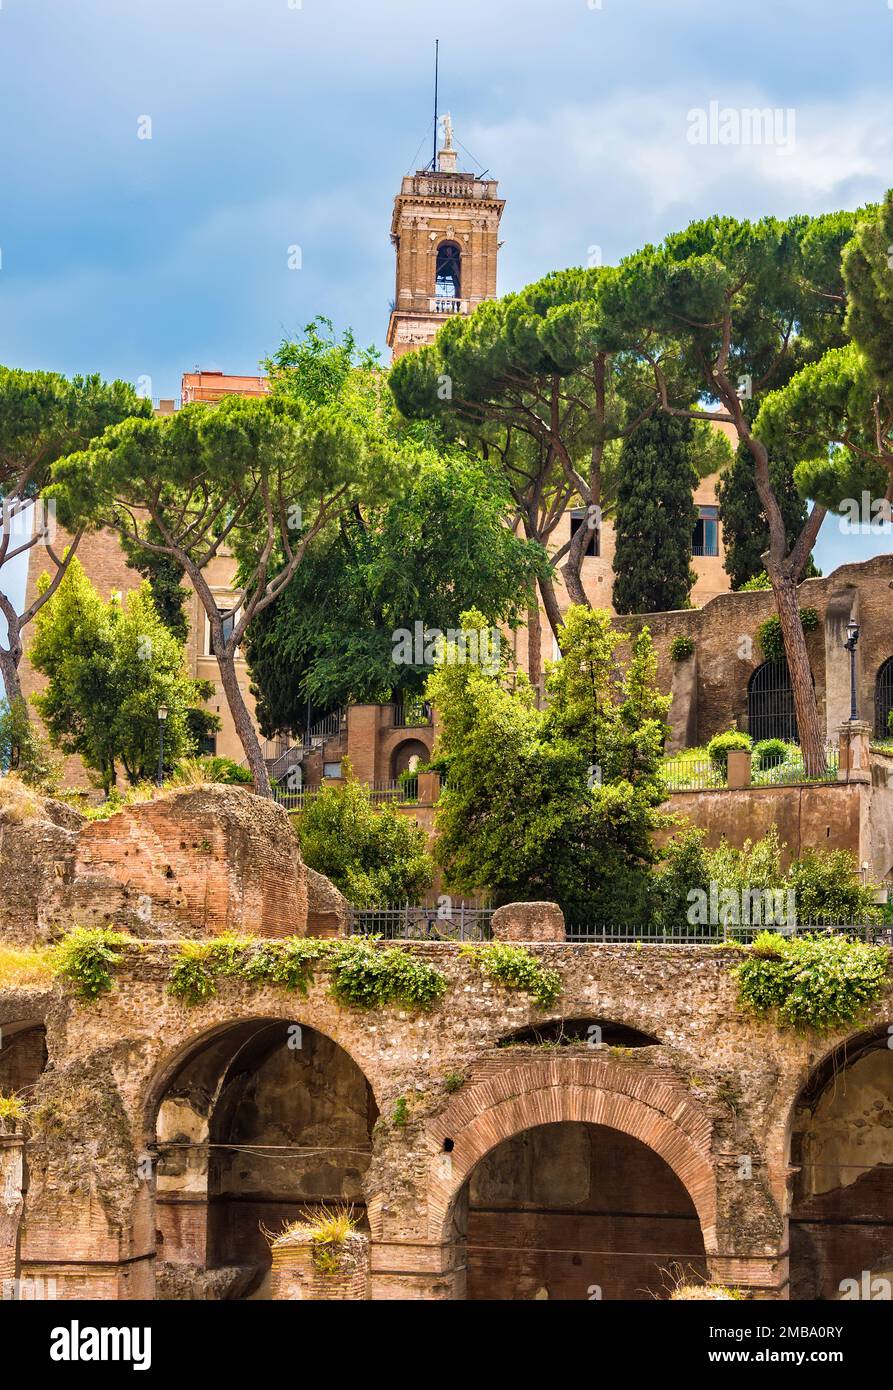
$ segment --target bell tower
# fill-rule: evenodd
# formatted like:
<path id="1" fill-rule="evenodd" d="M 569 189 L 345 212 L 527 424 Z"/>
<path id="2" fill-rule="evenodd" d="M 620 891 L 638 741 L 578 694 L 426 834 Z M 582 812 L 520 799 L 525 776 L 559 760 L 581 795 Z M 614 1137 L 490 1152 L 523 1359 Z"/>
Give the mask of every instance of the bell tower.
<path id="1" fill-rule="evenodd" d="M 498 182 L 459 171 L 450 115 L 442 118 L 443 144 L 436 157 L 436 166 L 405 177 L 395 201 L 390 234 L 396 253 L 396 291 L 386 339 L 395 360 L 409 350 L 431 343 L 448 316 L 455 314 L 468 315 L 483 301 L 497 296 L 498 231 L 505 203 L 497 196 Z"/>

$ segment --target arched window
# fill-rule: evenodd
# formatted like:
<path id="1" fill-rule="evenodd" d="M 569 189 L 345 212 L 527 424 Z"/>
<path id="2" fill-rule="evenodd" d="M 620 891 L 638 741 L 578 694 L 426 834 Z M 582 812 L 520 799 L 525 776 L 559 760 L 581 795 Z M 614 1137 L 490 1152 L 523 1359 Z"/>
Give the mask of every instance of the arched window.
<path id="1" fill-rule="evenodd" d="M 438 299 L 456 299 L 460 298 L 461 278 L 461 249 L 455 242 L 443 242 L 437 251 L 435 294 Z"/>
<path id="2" fill-rule="evenodd" d="M 887 739 L 893 737 L 893 730 L 890 725 L 890 715 L 893 711 L 893 656 L 883 663 L 878 672 L 875 688 L 875 733 L 878 738 Z"/>
<path id="3" fill-rule="evenodd" d="M 786 660 L 764 662 L 752 674 L 748 688 L 748 731 L 754 742 L 769 738 L 779 738 L 792 743 L 799 742 L 792 689 Z"/>

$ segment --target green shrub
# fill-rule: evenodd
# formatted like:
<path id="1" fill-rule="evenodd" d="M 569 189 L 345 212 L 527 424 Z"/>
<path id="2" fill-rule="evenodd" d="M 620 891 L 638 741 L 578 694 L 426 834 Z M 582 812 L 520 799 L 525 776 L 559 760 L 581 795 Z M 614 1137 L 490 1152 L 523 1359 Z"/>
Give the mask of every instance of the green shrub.
<path id="1" fill-rule="evenodd" d="M 401 1095 L 395 1101 L 392 1118 L 394 1126 L 398 1128 L 405 1128 L 408 1121 L 408 1103 L 406 1097 Z"/>
<path id="2" fill-rule="evenodd" d="M 184 942 L 170 972 L 168 992 L 190 1005 L 202 1004 L 216 993 L 219 977 L 239 978 L 259 987 L 270 985 L 306 995 L 317 964 L 331 971 L 329 994 L 344 1006 L 370 1008 L 395 1004 L 414 1009 L 427 1009 L 439 1000 L 447 988 L 445 975 L 397 946 L 379 949 L 368 939 L 355 938 L 345 942 L 298 938 L 260 942 L 253 938 L 226 936 L 209 943 Z"/>
<path id="3" fill-rule="evenodd" d="M 310 938 L 290 938 L 281 942 L 269 943 L 254 947 L 245 961 L 240 973 L 243 978 L 253 983 L 273 985 L 305 996 L 314 976 L 314 966 L 325 953 L 326 943 Z"/>
<path id="4" fill-rule="evenodd" d="M 708 743 L 707 750 L 710 761 L 714 768 L 723 773 L 727 773 L 729 752 L 739 750 L 751 751 L 752 743 L 751 737 L 741 731 L 731 729 L 726 732 L 715 736 Z"/>
<path id="5" fill-rule="evenodd" d="M 7 1095 L 0 1092 L 0 1134 L 15 1132 L 18 1122 L 25 1116 L 25 1104 L 21 1097 L 14 1093 Z"/>
<path id="6" fill-rule="evenodd" d="M 669 651 L 670 660 L 674 662 L 682 662 L 687 660 L 693 655 L 695 648 L 695 642 L 688 636 L 681 635 L 674 638 L 670 644 Z"/>
<path id="7" fill-rule="evenodd" d="M 175 785 L 188 785 L 198 783 L 213 783 L 231 785 L 252 785 L 252 777 L 249 770 L 228 757 L 213 755 L 205 755 L 190 759 L 185 759 L 177 765 L 170 780 Z"/>
<path id="8" fill-rule="evenodd" d="M 779 738 L 769 738 L 758 742 L 753 749 L 753 756 L 755 765 L 758 771 L 767 771 L 789 759 L 797 750 L 791 745 Z"/>
<path id="9" fill-rule="evenodd" d="M 687 921 L 687 916 L 692 900 L 689 895 L 692 890 L 709 891 L 710 876 L 707 853 L 704 846 L 705 833 L 689 824 L 666 844 L 661 865 L 653 880 L 652 917 L 656 926 L 668 931 L 679 930 Z"/>
<path id="10" fill-rule="evenodd" d="M 738 592 L 766 591 L 771 590 L 771 582 L 768 575 L 764 571 L 753 576 L 739 586 Z"/>
<path id="11" fill-rule="evenodd" d="M 130 938 L 109 928 L 91 929 L 80 927 L 73 930 L 53 949 L 53 961 L 56 975 L 73 983 L 77 997 L 90 1002 L 112 989 L 112 972 L 120 961 L 120 948 L 129 943 Z"/>
<path id="12" fill-rule="evenodd" d="M 171 969 L 167 991 L 171 996 L 191 1005 L 203 1003 L 214 995 L 217 989 L 214 969 L 209 959 L 209 947 L 203 943 L 185 942 L 180 949 L 180 954 Z"/>
<path id="13" fill-rule="evenodd" d="M 780 620 L 776 614 L 761 624 L 757 630 L 757 639 L 766 661 L 778 661 L 783 659 L 785 655 L 783 636 Z M 800 609 L 800 619 L 804 634 L 813 631 L 819 626 L 820 616 L 817 609 L 810 607 Z"/>
<path id="14" fill-rule="evenodd" d="M 37 721 L 30 717 L 25 699 L 17 699 L 8 704 L 0 696 L 0 774 L 7 772 L 17 773 L 21 781 L 27 786 L 46 793 L 52 793 L 58 789 L 61 770 L 60 760 L 54 757 Z"/>
<path id="15" fill-rule="evenodd" d="M 393 805 L 373 806 L 368 790 L 349 779 L 342 787 L 325 789 L 293 818 L 305 865 L 328 877 L 354 906 L 363 907 L 419 901 L 433 882 L 433 864 L 428 854 L 426 833 Z"/>
<path id="16" fill-rule="evenodd" d="M 855 1023 L 886 991 L 890 953 L 887 947 L 870 945 L 832 934 L 786 937 L 770 932 L 759 933 L 743 961 L 732 970 L 738 980 L 740 1003 L 760 1014 L 774 1013 L 780 1025 L 823 1031 Z"/>
<path id="17" fill-rule="evenodd" d="M 486 945 L 467 944 L 461 948 L 461 954 L 465 956 L 485 974 L 507 989 L 526 991 L 543 1010 L 551 1008 L 562 992 L 562 980 L 558 971 L 542 966 L 538 959 L 522 946 L 499 942 L 494 942 Z"/>
<path id="18" fill-rule="evenodd" d="M 379 949 L 369 940 L 354 938 L 349 941 L 333 943 L 330 993 L 337 1002 L 355 1008 L 364 1009 L 395 1004 L 415 1009 L 427 1009 L 439 1001 L 447 987 L 446 977 L 432 966 L 397 947 Z"/>
<path id="19" fill-rule="evenodd" d="M 883 908 L 876 903 L 874 885 L 863 882 L 856 856 L 845 850 L 808 849 L 791 866 L 788 873 L 789 884 L 794 889 L 798 920 L 807 924 L 820 919 L 833 919 L 842 924 L 853 922 L 881 922 L 884 916 Z"/>

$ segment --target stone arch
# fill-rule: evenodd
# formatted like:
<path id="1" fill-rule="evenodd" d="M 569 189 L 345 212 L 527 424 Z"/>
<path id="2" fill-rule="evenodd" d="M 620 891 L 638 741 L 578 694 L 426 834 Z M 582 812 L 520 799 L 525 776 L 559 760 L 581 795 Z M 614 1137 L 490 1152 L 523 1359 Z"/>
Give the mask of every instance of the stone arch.
<path id="1" fill-rule="evenodd" d="M 430 752 L 427 746 L 422 740 L 415 738 L 408 738 L 396 745 L 391 754 L 390 763 L 390 777 L 392 781 L 397 781 L 403 773 L 408 772 L 413 765 L 413 759 L 416 766 L 426 764 L 430 757 Z"/>
<path id="2" fill-rule="evenodd" d="M 311 1029 L 326 1038 L 348 1056 L 365 1078 L 373 1094 L 376 1104 L 380 1109 L 380 1098 L 370 1077 L 364 1060 L 357 1056 L 351 1048 L 349 1042 L 328 1018 L 321 1021 L 312 1015 L 316 1012 L 306 1006 L 307 1000 L 301 1000 L 303 1007 L 297 1010 L 285 1008 L 246 1013 L 240 1016 L 228 1016 L 181 1039 L 177 1046 L 156 1063 L 144 1088 L 140 1114 L 141 1138 L 143 1143 L 149 1142 L 154 1132 L 159 1105 L 174 1076 L 190 1058 L 196 1055 L 216 1039 L 222 1039 L 236 1027 L 274 1023 L 293 1024 Z"/>
<path id="3" fill-rule="evenodd" d="M 893 1100 L 893 1051 L 889 1046 L 893 1024 L 881 1023 L 844 1038 L 813 1063 L 791 1099 L 785 1132 L 787 1170 L 790 1174 L 787 1208 L 791 1273 L 791 1296 L 796 1299 L 835 1299 L 847 1280 L 861 1287 L 864 1272 L 893 1268 Z"/>
<path id="4" fill-rule="evenodd" d="M 269 1249 L 263 1230 L 278 1231 L 310 1207 L 347 1202 L 362 1214 L 364 1176 L 372 1156 L 372 1129 L 379 1110 L 365 1070 L 340 1042 L 312 1024 L 295 1021 L 291 1015 L 263 1014 L 225 1021 L 184 1042 L 155 1073 L 143 1103 L 154 1162 L 153 1212 L 160 1296 L 185 1297 L 181 1290 L 193 1283 L 226 1300 L 268 1295 Z"/>
<path id="5" fill-rule="evenodd" d="M 791 743 L 799 743 L 792 688 L 786 658 L 765 661 L 752 672 L 747 686 L 747 729 L 755 743 L 770 738 L 779 738 Z"/>
<path id="6" fill-rule="evenodd" d="M 614 1062 L 574 1059 L 507 1069 L 457 1093 L 442 1114 L 428 1124 L 428 1138 L 432 1162 L 428 1209 L 429 1239 L 445 1244 L 448 1239 L 453 1206 L 473 1168 L 496 1146 L 528 1129 L 568 1121 L 613 1128 L 645 1144 L 667 1163 L 687 1191 L 697 1213 L 707 1256 L 717 1252 L 717 1211 L 716 1176 L 711 1155 L 712 1124 L 706 1114 L 669 1075 L 644 1074 Z"/>
<path id="7" fill-rule="evenodd" d="M 0 1093 L 18 1092 L 30 1092 L 45 1069 L 47 1062 L 47 1033 L 45 1020 L 36 1016 L 0 1023 Z"/>
<path id="8" fill-rule="evenodd" d="M 572 1046 L 585 1044 L 598 1055 L 598 1048 L 615 1046 L 634 1048 L 661 1046 L 661 1040 L 645 1030 L 631 1026 L 614 1018 L 580 1011 L 564 1016 L 553 1017 L 516 1027 L 496 1040 L 495 1046 L 499 1047 L 525 1045 L 537 1046 L 546 1043 Z"/>

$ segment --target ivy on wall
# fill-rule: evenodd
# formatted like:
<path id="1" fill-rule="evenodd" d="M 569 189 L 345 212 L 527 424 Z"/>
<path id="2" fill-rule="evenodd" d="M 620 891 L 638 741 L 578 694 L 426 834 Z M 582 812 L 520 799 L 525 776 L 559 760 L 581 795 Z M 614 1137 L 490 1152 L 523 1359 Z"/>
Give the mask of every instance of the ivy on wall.
<path id="1" fill-rule="evenodd" d="M 780 1026 L 825 1031 L 857 1022 L 887 989 L 890 952 L 886 946 L 874 946 L 838 935 L 816 933 L 790 938 L 769 931 L 758 934 L 733 972 L 738 979 L 740 1003 L 757 1014 L 774 1015 Z"/>
<path id="2" fill-rule="evenodd" d="M 757 638 L 765 659 L 769 661 L 778 661 L 784 659 L 785 651 L 781 624 L 777 615 L 772 615 L 757 628 Z M 805 634 L 818 629 L 820 621 L 819 611 L 813 607 L 799 609 L 800 622 Z"/>
<path id="3" fill-rule="evenodd" d="M 328 973 L 328 995 L 344 1007 L 366 1010 L 392 1005 L 422 1012 L 438 1004 L 448 988 L 448 978 L 431 963 L 398 946 L 382 946 L 376 939 L 353 937 L 343 941 L 296 937 L 268 941 L 245 935 L 224 934 L 212 941 L 182 941 L 169 973 L 167 993 L 189 1005 L 201 1005 L 216 995 L 220 980 L 236 979 L 258 987 L 272 986 L 305 996 L 318 968 Z M 107 929 L 76 928 L 54 951 L 55 975 L 72 983 L 78 998 L 91 1003 L 112 988 L 114 968 L 120 963 L 123 946 L 140 945 L 128 937 Z M 461 956 L 505 988 L 527 992 L 539 1007 L 550 1008 L 561 993 L 562 981 L 558 971 L 546 968 L 525 947 L 498 943 L 461 947 Z"/>

